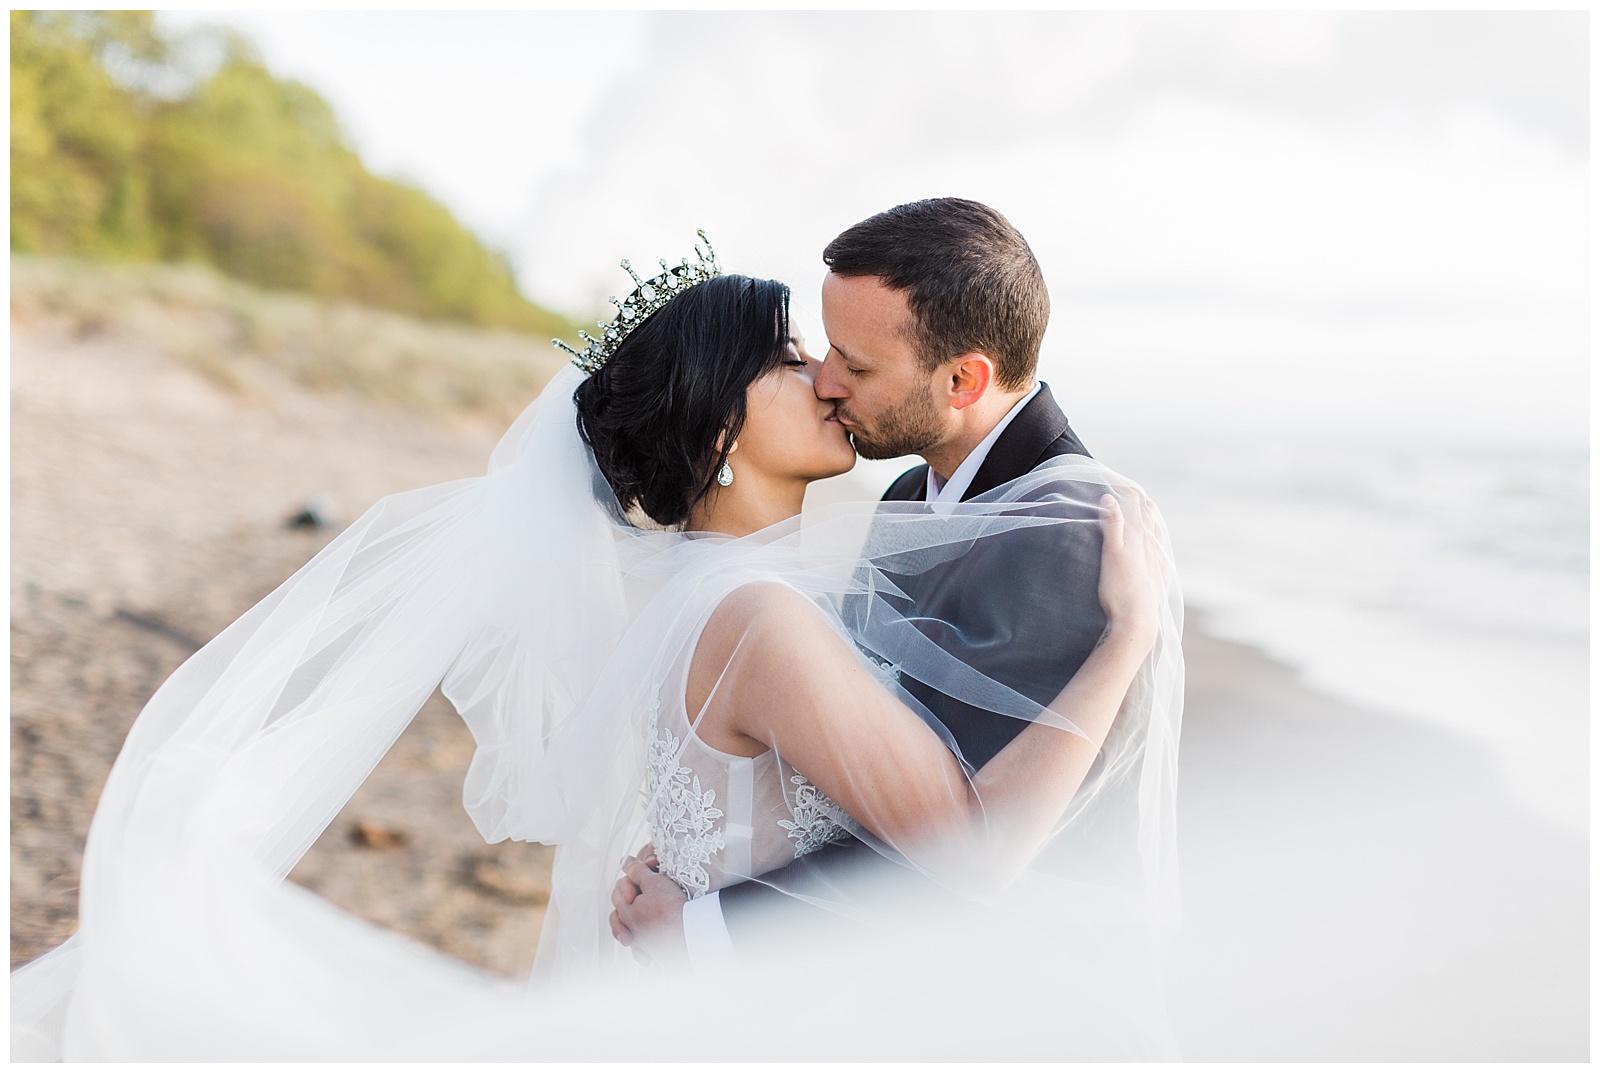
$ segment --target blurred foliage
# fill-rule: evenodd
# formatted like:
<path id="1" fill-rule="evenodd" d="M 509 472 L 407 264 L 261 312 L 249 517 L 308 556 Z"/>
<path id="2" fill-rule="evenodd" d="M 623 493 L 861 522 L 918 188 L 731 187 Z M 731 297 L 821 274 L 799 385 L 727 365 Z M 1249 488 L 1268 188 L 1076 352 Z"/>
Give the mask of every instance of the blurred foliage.
<path id="1" fill-rule="evenodd" d="M 204 76 L 191 76 L 192 50 L 162 36 L 148 11 L 11 11 L 11 249 L 16 252 L 123 260 L 200 261 L 259 286 L 356 301 L 409 314 L 544 334 L 570 335 L 571 324 L 521 297 L 504 257 L 485 248 L 448 210 L 417 187 L 372 176 L 350 148 L 329 105 L 307 86 L 273 77 L 241 38 L 215 31 L 206 39 L 221 55 Z"/>

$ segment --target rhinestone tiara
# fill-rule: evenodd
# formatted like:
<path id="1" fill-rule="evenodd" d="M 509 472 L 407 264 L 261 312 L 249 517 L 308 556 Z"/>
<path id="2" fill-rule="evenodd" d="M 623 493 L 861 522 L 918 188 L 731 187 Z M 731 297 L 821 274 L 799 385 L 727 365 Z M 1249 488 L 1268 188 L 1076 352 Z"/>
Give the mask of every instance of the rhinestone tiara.
<path id="1" fill-rule="evenodd" d="M 597 339 L 581 329 L 578 334 L 587 345 L 580 351 L 558 339 L 551 340 L 554 345 L 572 355 L 574 364 L 591 375 L 600 369 L 632 331 L 648 317 L 681 293 L 722 273 L 711 244 L 703 230 L 697 230 L 699 240 L 694 249 L 696 262 L 684 258 L 678 266 L 670 266 L 664 258 L 659 261 L 663 272 L 647 280 L 641 280 L 628 260 L 619 262 L 637 286 L 624 301 L 613 296 L 608 300 L 618 308 L 618 314 L 612 322 L 598 321 L 601 336 Z"/>

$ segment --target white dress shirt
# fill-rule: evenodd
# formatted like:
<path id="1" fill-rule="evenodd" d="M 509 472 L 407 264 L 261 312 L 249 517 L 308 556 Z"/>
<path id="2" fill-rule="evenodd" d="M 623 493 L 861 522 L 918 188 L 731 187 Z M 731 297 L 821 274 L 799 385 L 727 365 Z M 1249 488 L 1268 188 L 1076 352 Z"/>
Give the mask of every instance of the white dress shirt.
<path id="1" fill-rule="evenodd" d="M 737 963 L 736 951 L 720 907 L 720 892 L 713 892 L 686 902 L 682 915 L 684 937 L 691 967 L 698 969 L 730 966 Z M 1042 385 L 1036 382 L 1033 388 L 1015 404 L 957 468 L 948 481 L 941 481 L 930 465 L 927 474 L 925 501 L 936 509 L 960 502 L 998 439 L 1015 417 L 1039 392 Z"/>

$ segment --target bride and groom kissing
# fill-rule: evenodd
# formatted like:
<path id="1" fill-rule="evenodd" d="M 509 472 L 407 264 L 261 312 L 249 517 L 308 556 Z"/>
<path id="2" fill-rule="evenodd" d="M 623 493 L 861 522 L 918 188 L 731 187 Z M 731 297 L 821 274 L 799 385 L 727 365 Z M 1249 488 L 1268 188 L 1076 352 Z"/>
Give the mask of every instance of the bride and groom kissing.
<path id="1" fill-rule="evenodd" d="M 816 938 L 892 934 L 921 906 L 1031 926 L 1108 928 L 1157 913 L 1173 879 L 1175 766 L 1183 680 L 1177 583 L 1158 513 L 1136 486 L 1090 458 L 1035 370 L 1050 308 L 1041 270 L 1023 237 L 998 211 L 948 197 L 898 206 L 847 229 L 827 247 L 822 311 L 829 347 L 820 360 L 791 325 L 785 284 L 723 273 L 710 251 L 643 281 L 503 437 L 484 476 L 387 497 L 172 675 L 138 717 L 102 794 L 85 850 L 78 935 L 12 976 L 13 1055 L 98 1058 L 550 1057 L 553 1038 L 576 1031 L 570 1003 L 595 992 L 510 989 L 353 919 L 283 880 L 436 688 L 453 703 L 476 739 L 463 804 L 484 837 L 557 845 L 550 898 L 533 971 L 537 982 L 656 979 L 635 958 L 742 972 L 770 949 L 817 950 Z M 857 458 L 924 457 L 877 501 L 800 509 L 810 483 L 848 471 Z M 1053 969 L 1104 996 L 1122 959 L 1088 959 L 1080 933 L 1057 932 Z M 978 979 L 953 968 L 940 1000 Z"/>
<path id="2" fill-rule="evenodd" d="M 901 205 L 850 227 L 825 248 L 822 311 L 828 349 L 810 375 L 826 421 L 844 427 L 857 454 L 871 460 L 919 454 L 925 460 L 892 482 L 883 500 L 940 506 L 977 500 L 1066 456 L 1089 456 L 1048 387 L 1034 378 L 1050 305 L 1041 269 L 1023 237 L 1000 213 L 974 201 L 946 198 Z M 909 614 L 959 636 L 971 667 L 1045 705 L 1076 677 L 1107 634 L 1098 589 L 1099 532 L 1081 525 L 1018 531 L 974 547 L 905 584 Z M 839 837 L 773 870 L 690 898 L 684 884 L 662 873 L 660 849 L 653 845 L 623 861 L 624 875 L 612 890 L 611 933 L 649 960 L 724 965 L 776 934 L 816 938 L 837 929 L 839 919 L 859 916 L 871 891 L 896 878 L 884 855 L 840 827 Z M 936 685 L 902 676 L 900 683 L 933 716 L 965 770 L 982 773 L 1030 723 L 944 693 Z M 1078 728 L 1096 728 L 1076 741 L 1058 734 L 1077 762 L 1026 768 L 1028 777 L 1058 784 L 1034 806 L 1059 818 L 1084 777 L 1110 722 L 1076 713 Z M 1060 469 L 1051 484 L 1034 490 L 1028 499 L 1055 498 L 1055 517 L 1094 517 L 1082 488 Z M 914 785 L 883 784 L 886 797 L 909 793 L 926 774 L 902 765 L 895 770 Z M 721 730 L 714 714 L 706 713 L 697 731 L 702 739 Z M 1124 692 L 1143 650 L 1113 678 Z M 889 742 L 866 740 L 857 755 L 882 754 Z M 1000 826 L 992 800 L 986 816 L 991 837 Z M 675 833 L 657 824 L 656 837 L 671 841 Z M 915 883 L 896 897 L 917 897 Z"/>

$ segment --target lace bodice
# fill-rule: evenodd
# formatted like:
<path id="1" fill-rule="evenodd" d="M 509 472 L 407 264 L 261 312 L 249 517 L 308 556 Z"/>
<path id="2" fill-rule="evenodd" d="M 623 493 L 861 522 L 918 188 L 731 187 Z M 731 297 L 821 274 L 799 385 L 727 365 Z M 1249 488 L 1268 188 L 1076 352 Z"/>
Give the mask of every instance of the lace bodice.
<path id="1" fill-rule="evenodd" d="M 735 756 L 708 747 L 690 730 L 682 704 L 663 704 L 659 689 L 651 705 L 647 726 L 647 813 L 661 872 L 675 880 L 693 898 L 769 871 L 855 832 L 855 823 L 809 780 L 770 751 L 753 758 Z"/>

